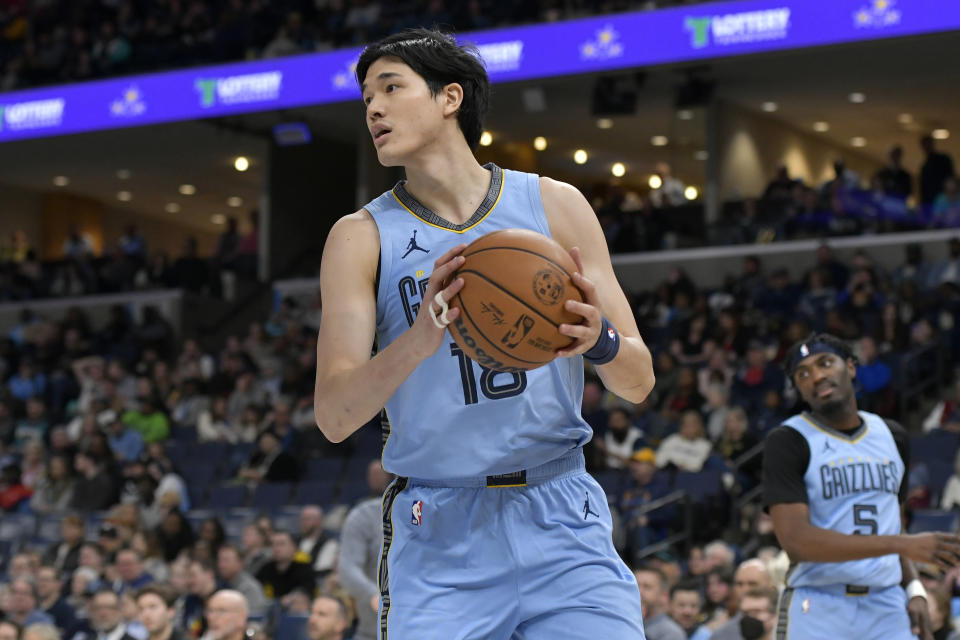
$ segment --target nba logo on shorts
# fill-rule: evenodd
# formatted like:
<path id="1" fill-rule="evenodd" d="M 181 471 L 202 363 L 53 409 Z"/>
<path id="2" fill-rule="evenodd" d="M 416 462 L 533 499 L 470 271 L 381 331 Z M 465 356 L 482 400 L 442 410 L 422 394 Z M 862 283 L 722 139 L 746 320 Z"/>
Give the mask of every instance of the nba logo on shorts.
<path id="1" fill-rule="evenodd" d="M 422 509 L 423 505 L 422 501 L 413 501 L 412 508 L 411 524 L 418 526 L 422 525 Z"/>

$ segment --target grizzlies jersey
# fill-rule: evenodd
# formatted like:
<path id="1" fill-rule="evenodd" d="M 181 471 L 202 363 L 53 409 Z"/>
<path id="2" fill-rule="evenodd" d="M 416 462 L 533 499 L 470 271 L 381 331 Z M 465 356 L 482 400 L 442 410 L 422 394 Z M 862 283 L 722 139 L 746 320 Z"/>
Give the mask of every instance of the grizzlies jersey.
<path id="1" fill-rule="evenodd" d="M 798 414 L 783 423 L 800 433 L 809 444 L 810 458 L 804 478 L 807 492 L 811 523 L 815 526 L 845 534 L 896 535 L 901 532 L 901 510 L 898 496 L 906 468 L 887 422 L 877 415 L 861 411 L 862 426 L 848 435 L 820 424 L 808 413 Z M 880 587 L 898 585 L 901 580 L 900 556 L 887 555 L 882 557 L 835 563 L 800 562 L 787 575 L 788 587 L 839 585 L 847 584 Z"/>
<path id="2" fill-rule="evenodd" d="M 558 358 L 537 370 L 514 373 L 497 373 L 469 359 L 455 344 L 448 331 L 439 349 L 415 369 L 386 403 L 388 435 L 383 452 L 383 468 L 400 476 L 436 480 L 510 473 L 551 461 L 589 440 L 592 432 L 579 413 L 583 389 L 582 357 Z M 404 189 L 403 181 L 365 206 L 378 226 L 380 238 L 380 274 L 377 295 L 377 328 L 380 349 L 385 348 L 413 324 L 421 304 L 435 260 L 455 244 L 468 243 L 489 232 L 507 228 L 524 228 L 550 236 L 537 175 L 500 169 L 488 163 L 492 176 L 489 192 L 474 215 L 463 225 L 454 225 L 425 208 Z"/>

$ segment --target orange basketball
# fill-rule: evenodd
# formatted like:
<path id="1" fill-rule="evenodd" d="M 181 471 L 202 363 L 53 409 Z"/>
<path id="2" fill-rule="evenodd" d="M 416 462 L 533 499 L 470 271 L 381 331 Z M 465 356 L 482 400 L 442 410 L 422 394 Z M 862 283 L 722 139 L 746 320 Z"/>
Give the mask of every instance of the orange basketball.
<path id="1" fill-rule="evenodd" d="M 457 344 L 469 357 L 484 367 L 499 371 L 531 370 L 554 360 L 556 350 L 571 345 L 573 339 L 558 332 L 560 323 L 577 324 L 583 317 L 565 310 L 565 300 L 572 299 L 582 302 L 582 295 L 570 278 L 577 267 L 567 251 L 547 236 L 524 229 L 505 229 L 486 234 L 468 245 L 462 254 L 466 260 L 453 277 L 464 278 L 464 286 L 449 305 L 460 309 L 460 315 L 448 328 Z"/>

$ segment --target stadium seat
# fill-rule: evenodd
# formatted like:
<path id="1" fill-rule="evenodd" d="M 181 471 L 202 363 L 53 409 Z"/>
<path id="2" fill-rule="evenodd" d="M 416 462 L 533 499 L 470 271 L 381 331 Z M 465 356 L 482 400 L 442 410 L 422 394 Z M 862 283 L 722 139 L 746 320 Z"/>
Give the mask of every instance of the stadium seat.
<path id="1" fill-rule="evenodd" d="M 305 615 L 291 615 L 287 614 L 280 617 L 276 625 L 274 637 L 286 640 L 308 640 L 307 635 L 307 623 L 308 617 Z"/>
<path id="2" fill-rule="evenodd" d="M 318 504 L 325 507 L 331 504 L 333 500 L 334 490 L 334 485 L 326 482 L 301 482 L 296 488 L 294 498 L 294 504 L 299 505 Z"/>
<path id="3" fill-rule="evenodd" d="M 257 508 L 271 508 L 288 503 L 293 489 L 293 485 L 289 483 L 262 483 L 257 486 L 254 492 L 251 504 Z"/>
<path id="4" fill-rule="evenodd" d="M 308 481 L 321 481 L 326 480 L 333 483 L 338 480 L 343 469 L 343 460 L 340 458 L 317 458 L 307 460 L 304 479 Z"/>
<path id="5" fill-rule="evenodd" d="M 960 435 L 940 430 L 936 430 L 924 436 L 912 437 L 910 441 L 910 448 L 911 462 L 925 462 L 936 460 L 952 463 L 960 445 Z"/>
<path id="6" fill-rule="evenodd" d="M 952 463 L 939 460 L 930 460 L 925 463 L 927 468 L 929 479 L 929 488 L 933 499 L 937 505 L 947 482 L 954 472 L 954 467 Z"/>
<path id="7" fill-rule="evenodd" d="M 37 526 L 37 535 L 48 538 L 56 539 L 60 537 L 61 533 L 62 516 L 52 515 L 48 515 L 39 519 Z"/>
<path id="8" fill-rule="evenodd" d="M 247 490 L 245 486 L 229 485 L 211 486 L 210 488 L 207 503 L 210 507 L 218 509 L 224 509 L 245 506 L 247 501 Z"/>
<path id="9" fill-rule="evenodd" d="M 682 490 L 689 494 L 694 501 L 701 502 L 709 497 L 718 495 L 723 492 L 723 486 L 721 480 L 721 474 L 715 471 L 688 472 L 680 471 L 676 473 L 674 484 L 674 488 L 678 490 Z"/>
<path id="10" fill-rule="evenodd" d="M 625 470 L 610 469 L 594 473 L 594 477 L 603 489 L 608 498 L 614 497 L 618 494 L 625 479 Z"/>
<path id="11" fill-rule="evenodd" d="M 939 510 L 931 509 L 929 510 L 918 510 L 914 512 L 912 521 L 909 527 L 909 533 L 916 533 L 928 531 L 944 531 L 955 532 L 960 524 L 960 513 L 951 511 L 947 512 Z"/>

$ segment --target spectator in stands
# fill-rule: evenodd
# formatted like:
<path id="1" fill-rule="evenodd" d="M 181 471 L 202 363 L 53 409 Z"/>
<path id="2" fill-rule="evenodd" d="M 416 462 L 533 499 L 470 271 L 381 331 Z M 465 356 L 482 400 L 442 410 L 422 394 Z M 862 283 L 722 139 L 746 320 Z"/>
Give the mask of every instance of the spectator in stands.
<path id="1" fill-rule="evenodd" d="M 676 516 L 676 505 L 667 505 L 659 509 L 643 513 L 642 510 L 649 504 L 667 495 L 671 489 L 665 473 L 657 470 L 655 452 L 649 448 L 642 448 L 632 454 L 629 464 L 629 475 L 617 501 L 617 506 L 626 530 L 626 543 L 628 555 L 632 555 L 644 548 L 664 538 L 667 533 L 667 529 Z"/>
<path id="2" fill-rule="evenodd" d="M 190 523 L 179 509 L 171 509 L 164 516 L 157 533 L 164 557 L 167 562 L 171 562 L 177 558 L 182 551 L 192 546 L 194 539 L 194 535 Z"/>
<path id="3" fill-rule="evenodd" d="M 177 613 L 176 605 L 177 597 L 175 590 L 168 585 L 161 583 L 155 583 L 138 590 L 136 597 L 136 602 L 138 610 L 138 617 L 149 635 L 147 640 L 186 640 L 183 634 L 173 626 Z"/>
<path id="4" fill-rule="evenodd" d="M 724 431 L 726 418 L 731 409 L 729 405 L 729 392 L 721 383 L 714 383 L 706 389 L 706 401 L 703 407 L 703 411 L 706 417 L 705 424 L 707 438 L 714 442 L 719 441 Z"/>
<path id="5" fill-rule="evenodd" d="M 12 620 L 7 619 L 5 620 L 0 620 L 0 640 L 21 640 L 20 631 L 21 633 L 21 626 Z"/>
<path id="6" fill-rule="evenodd" d="M 189 592 L 184 602 L 182 618 L 185 631 L 192 637 L 200 637 L 208 628 L 208 620 L 205 614 L 207 602 L 217 590 L 216 574 L 213 565 L 207 561 L 194 559 L 189 564 L 188 584 Z"/>
<path id="7" fill-rule="evenodd" d="M 131 548 L 123 548 L 116 554 L 116 572 L 119 578 L 114 582 L 113 589 L 119 593 L 133 592 L 154 582 L 155 578 L 143 568 L 143 560 L 139 552 Z"/>
<path id="8" fill-rule="evenodd" d="M 754 414 L 753 427 L 754 432 L 761 438 L 765 436 L 767 432 L 781 424 L 788 416 L 784 409 L 782 396 L 779 390 L 775 389 L 769 389 L 764 393 L 761 405 Z"/>
<path id="9" fill-rule="evenodd" d="M 606 466 L 611 469 L 622 469 L 626 467 L 631 455 L 639 448 L 646 445 L 644 432 L 632 423 L 630 414 L 624 407 L 614 407 L 609 410 L 604 439 L 597 442 L 597 448 L 605 454 Z"/>
<path id="10" fill-rule="evenodd" d="M 316 579 L 321 580 L 335 568 L 339 549 L 337 540 L 327 535 L 324 529 L 324 513 L 322 507 L 315 505 L 304 506 L 301 511 L 299 523 L 300 530 L 299 551 L 309 556 Z"/>
<path id="11" fill-rule="evenodd" d="M 15 463 L 9 463 L 0 472 L 0 509 L 9 513 L 20 511 L 28 506 L 32 494 L 31 490 L 22 483 L 20 466 Z"/>
<path id="12" fill-rule="evenodd" d="M 29 441 L 45 440 L 50 423 L 47 414 L 46 404 L 42 396 L 32 396 L 26 400 L 26 415 L 18 421 L 14 434 L 14 443 L 19 446 L 25 447 Z"/>
<path id="13" fill-rule="evenodd" d="M 660 177 L 661 183 L 659 187 L 651 191 L 650 196 L 651 201 L 656 208 L 663 208 L 680 206 L 688 203 L 684 194 L 685 186 L 682 181 L 673 176 L 669 164 L 661 162 L 656 165 L 655 174 Z"/>
<path id="14" fill-rule="evenodd" d="M 771 389 L 781 390 L 784 385 L 784 377 L 779 366 L 767 359 L 766 346 L 758 340 L 751 340 L 748 347 L 744 364 L 737 373 L 734 380 L 732 398 L 734 403 L 744 407 L 748 414 L 758 409 L 761 404 L 764 393 Z"/>
<path id="15" fill-rule="evenodd" d="M 890 407 L 885 394 L 891 384 L 892 374 L 890 366 L 880 360 L 876 343 L 872 336 L 865 336 L 860 340 L 858 361 L 856 367 L 856 379 L 860 387 L 857 397 L 858 404 L 862 409 L 887 415 Z"/>
<path id="16" fill-rule="evenodd" d="M 940 508 L 946 510 L 956 509 L 960 508 L 960 451 L 958 451 L 954 459 L 954 472 L 948 480 L 943 490 L 941 499 Z"/>
<path id="17" fill-rule="evenodd" d="M 673 585 L 670 589 L 669 610 L 670 617 L 682 627 L 688 640 L 707 640 L 711 634 L 710 630 L 700 624 L 702 614 L 701 607 L 701 596 L 700 585 L 694 581 L 686 580 Z"/>
<path id="18" fill-rule="evenodd" d="M 75 515 L 67 515 L 60 523 L 60 541 L 50 545 L 44 554 L 42 560 L 43 564 L 53 566 L 59 574 L 70 574 L 78 567 L 80 550 L 84 540 L 85 524 L 82 517 Z"/>
<path id="19" fill-rule="evenodd" d="M 960 640 L 960 632 L 955 630 L 955 625 L 952 619 L 951 594 L 947 589 L 938 586 L 928 592 L 927 603 L 934 640 Z"/>
<path id="20" fill-rule="evenodd" d="M 286 595 L 296 588 L 300 588 L 311 594 L 316 593 L 316 585 L 312 568 L 309 563 L 309 556 L 303 553 L 298 553 L 293 537 L 290 533 L 283 531 L 277 531 L 271 537 L 272 560 L 264 565 L 255 576 L 261 583 L 268 598 L 282 599 Z"/>
<path id="21" fill-rule="evenodd" d="M 266 613 L 268 603 L 263 587 L 258 580 L 245 570 L 240 550 L 231 544 L 223 544 L 219 549 L 217 556 L 217 570 L 222 585 L 226 588 L 237 591 L 244 596 L 248 605 L 250 615 L 261 616 Z"/>
<path id="22" fill-rule="evenodd" d="M 141 433 L 137 430 L 128 427 L 128 423 L 118 416 L 112 422 L 109 427 L 110 430 L 108 439 L 110 447 L 118 461 L 122 462 L 129 461 L 133 461 L 139 459 L 144 448 L 144 442 Z"/>
<path id="23" fill-rule="evenodd" d="M 77 453 L 74 464 L 78 477 L 75 483 L 73 495 L 70 504 L 70 508 L 83 511 L 103 510 L 115 503 L 117 491 L 116 484 L 106 469 L 87 451 L 82 451 Z"/>
<path id="24" fill-rule="evenodd" d="M 293 482 L 299 478 L 299 470 L 297 461 L 289 454 L 282 450 L 279 437 L 275 432 L 268 430 L 261 433 L 257 440 L 257 448 L 253 453 L 247 464 L 239 471 L 238 477 L 251 483 L 264 482 Z"/>
<path id="25" fill-rule="evenodd" d="M 42 371 L 38 371 L 32 359 L 25 357 L 20 361 L 17 373 L 10 377 L 6 384 L 11 395 L 22 402 L 26 402 L 31 397 L 42 397 L 46 388 L 47 382 L 46 377 Z"/>
<path id="26" fill-rule="evenodd" d="M 263 530 L 255 523 L 248 523 L 243 529 L 241 537 L 241 544 L 243 560 L 245 569 L 252 575 L 256 575 L 262 567 L 266 565 L 271 559 L 270 551 L 267 545 L 267 537 Z"/>
<path id="27" fill-rule="evenodd" d="M 201 293 L 208 284 L 209 276 L 207 262 L 197 254 L 197 241 L 195 237 L 190 236 L 185 239 L 181 256 L 177 258 L 172 267 L 171 274 L 172 281 L 175 285 L 183 288 L 192 293 Z"/>
<path id="28" fill-rule="evenodd" d="M 712 444 L 704 435 L 703 420 L 698 411 L 690 410 L 683 412 L 680 423 L 679 432 L 667 437 L 661 444 L 656 454 L 656 463 L 659 468 L 672 466 L 682 471 L 696 472 L 701 470 L 712 449 Z"/>
<path id="29" fill-rule="evenodd" d="M 933 204 L 934 224 L 938 226 L 946 226 L 951 227 L 960 226 L 960 187 L 955 177 L 950 177 L 945 180 L 943 190 L 937 197 Z"/>
<path id="30" fill-rule="evenodd" d="M 896 145 L 888 152 L 888 163 L 874 175 L 879 181 L 883 193 L 889 196 L 905 199 L 911 195 L 913 191 L 912 177 L 902 166 L 903 149 L 900 145 Z"/>
<path id="31" fill-rule="evenodd" d="M 314 600 L 310 610 L 310 614 L 307 624 L 307 635 L 310 640 L 344 640 L 349 625 L 347 612 L 344 603 L 339 599 L 328 596 L 320 596 Z M 362 640 L 362 636 L 354 635 L 353 640 Z"/>
<path id="32" fill-rule="evenodd" d="M 953 160 L 949 155 L 936 151 L 934 139 L 931 135 L 924 135 L 920 141 L 920 146 L 927 156 L 921 168 L 919 181 L 920 193 L 920 204 L 924 207 L 931 207 L 944 188 L 946 180 L 955 176 Z"/>
<path id="33" fill-rule="evenodd" d="M 36 581 L 39 604 L 38 608 L 51 617 L 57 628 L 64 631 L 73 627 L 77 614 L 62 595 L 63 582 L 57 569 L 52 566 L 43 566 L 38 570 Z"/>
<path id="34" fill-rule="evenodd" d="M 23 447 L 23 456 L 21 461 L 22 473 L 22 481 L 24 485 L 33 490 L 37 487 L 40 481 L 46 474 L 46 454 L 43 441 L 46 434 L 42 430 L 37 437 L 25 439 Z"/>
<path id="35" fill-rule="evenodd" d="M 120 597 L 108 587 L 96 589 L 89 602 L 89 631 L 71 636 L 79 640 L 137 640 L 128 633 L 127 626 L 123 621 Z"/>
<path id="36" fill-rule="evenodd" d="M 761 441 L 749 428 L 747 413 L 740 407 L 734 407 L 727 413 L 722 437 L 717 443 L 716 452 L 730 465 L 741 456 L 755 447 Z M 759 480 L 762 463 L 761 457 L 757 456 L 756 458 L 746 462 L 739 470 L 741 477 L 750 487 L 755 486 Z"/>
<path id="37" fill-rule="evenodd" d="M 65 259 L 77 261 L 86 260 L 92 258 L 94 251 L 93 242 L 91 238 L 88 234 L 81 232 L 78 226 L 74 224 L 69 226 L 69 232 L 62 245 L 62 252 Z"/>
<path id="38" fill-rule="evenodd" d="M 645 637 L 649 640 L 686 640 L 687 636 L 682 628 L 667 615 L 669 588 L 667 577 L 663 572 L 652 567 L 639 567 L 634 573 L 640 590 Z"/>
<path id="39" fill-rule="evenodd" d="M 705 597 L 704 604 L 704 615 L 706 619 L 705 625 L 713 631 L 729 620 L 728 606 L 730 606 L 733 593 L 732 589 L 733 583 L 733 574 L 727 568 L 717 567 L 707 572 L 704 588 Z"/>
<path id="40" fill-rule="evenodd" d="M 12 579 L 9 585 L 9 593 L 5 611 L 7 618 L 23 627 L 36 623 L 42 623 L 53 624 L 53 618 L 39 609 L 39 597 L 36 584 L 32 577 L 21 577 Z"/>
<path id="41" fill-rule="evenodd" d="M 157 399 L 151 394 L 143 394 L 138 399 L 138 408 L 124 413 L 121 420 L 131 429 L 139 433 L 145 443 L 150 443 L 164 441 L 168 436 L 170 431 L 169 420 L 163 412 Z"/>
<path id="42" fill-rule="evenodd" d="M 221 396 L 213 399 L 209 408 L 205 409 L 199 414 L 196 424 L 198 440 L 202 442 L 227 442 L 235 445 L 240 440 L 238 429 L 233 426 L 228 415 L 228 400 Z"/>
<path id="43" fill-rule="evenodd" d="M 739 565 L 734 575 L 733 594 L 734 605 L 737 613 L 728 622 L 717 629 L 711 636 L 711 640 L 744 640 L 741 630 L 741 619 L 740 606 L 745 594 L 753 589 L 773 587 L 773 582 L 769 571 L 761 560 L 755 558 L 746 560 Z"/>
<path id="44" fill-rule="evenodd" d="M 704 399 L 697 390 L 697 380 L 693 367 L 682 367 L 677 372 L 674 384 L 663 400 L 660 408 L 663 416 L 669 422 L 676 422 L 685 411 L 698 410 L 704 405 Z"/>
<path id="45" fill-rule="evenodd" d="M 247 604 L 242 594 L 231 590 L 222 590 L 217 592 L 209 599 L 207 606 L 209 638 L 205 636 L 205 640 L 245 640 L 246 629 L 248 614 Z"/>
<path id="46" fill-rule="evenodd" d="M 61 636 L 59 630 L 52 624 L 34 623 L 24 628 L 21 640 L 60 640 Z"/>

